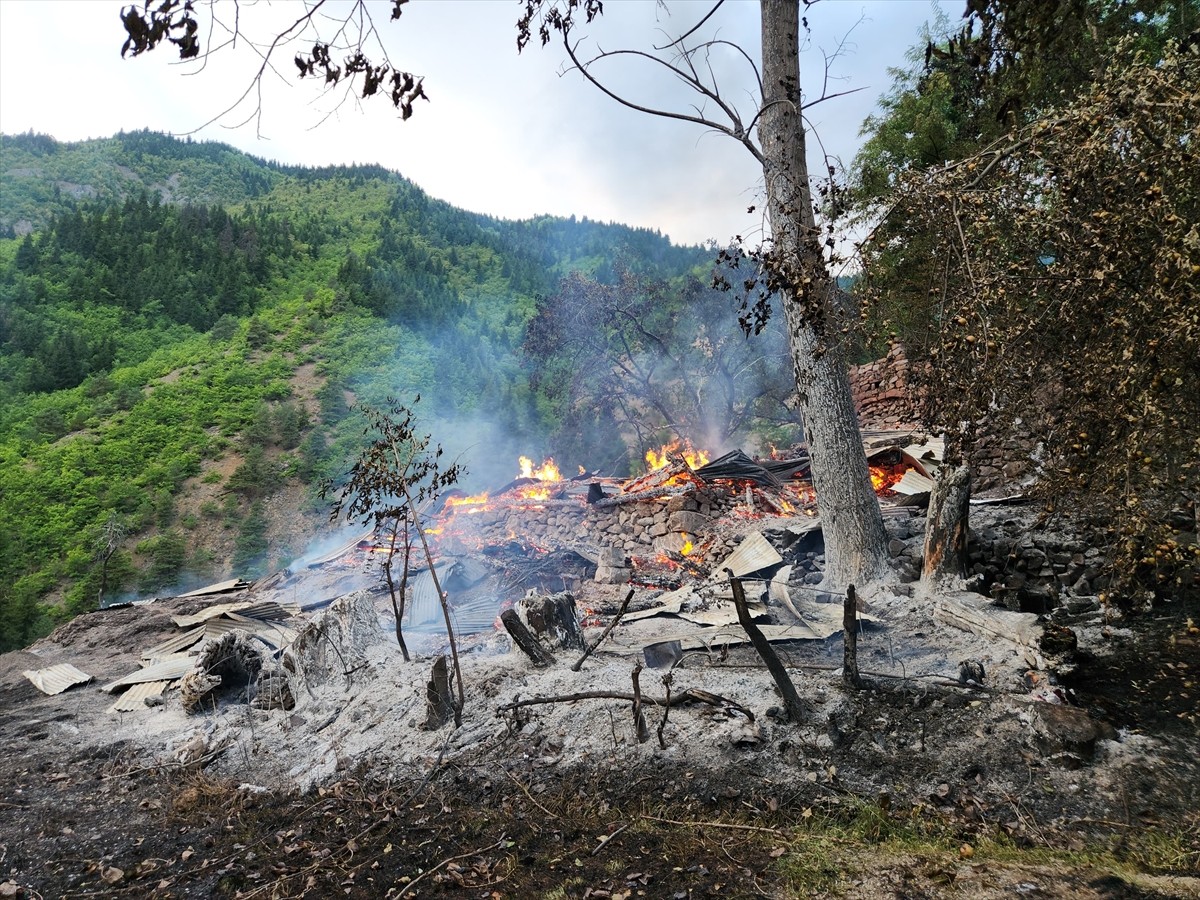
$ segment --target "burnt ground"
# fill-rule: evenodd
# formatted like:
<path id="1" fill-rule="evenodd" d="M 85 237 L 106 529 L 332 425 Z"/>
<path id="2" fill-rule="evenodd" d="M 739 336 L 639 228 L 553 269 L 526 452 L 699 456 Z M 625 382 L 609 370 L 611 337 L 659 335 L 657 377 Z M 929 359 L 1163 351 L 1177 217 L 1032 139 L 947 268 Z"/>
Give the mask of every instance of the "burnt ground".
<path id="1" fill-rule="evenodd" d="M 869 691 L 847 693 L 825 663 L 840 656 L 840 639 L 789 653 L 800 691 L 815 703 L 811 722 L 786 725 L 759 710 L 754 737 L 730 742 L 708 736 L 730 731 L 727 710 L 673 707 L 660 751 L 653 719 L 647 744 L 625 742 L 627 704 L 596 708 L 588 720 L 612 735 L 610 751 L 564 757 L 562 723 L 534 707 L 519 720 L 501 716 L 494 736 L 456 752 L 440 733 L 397 765 L 381 765 L 379 753 L 347 756 L 332 774 L 299 791 L 269 781 L 278 759 L 253 759 L 259 743 L 243 743 L 202 768 L 153 751 L 154 738 L 87 711 L 98 704 L 88 687 L 44 698 L 19 673 L 40 659 L 26 652 L 0 656 L 0 696 L 5 752 L 0 758 L 0 896 L 57 897 L 639 897 L 1200 897 L 1200 743 L 1195 682 L 1200 656 L 1197 610 L 1158 611 L 1128 622 L 1066 665 L 1058 689 L 1106 728 L 1094 748 L 1039 731 L 1034 722 L 1043 707 L 998 684 L 981 692 L 913 678 L 876 680 Z M 128 650 L 170 634 L 168 613 L 180 610 L 178 602 L 158 610 L 108 610 L 66 625 L 50 639 L 101 681 L 128 670 Z M 730 682 L 758 665 L 746 650 L 718 659 L 686 660 L 674 673 L 680 688 L 705 667 Z M 890 650 L 866 641 L 862 666 L 878 669 Z"/>

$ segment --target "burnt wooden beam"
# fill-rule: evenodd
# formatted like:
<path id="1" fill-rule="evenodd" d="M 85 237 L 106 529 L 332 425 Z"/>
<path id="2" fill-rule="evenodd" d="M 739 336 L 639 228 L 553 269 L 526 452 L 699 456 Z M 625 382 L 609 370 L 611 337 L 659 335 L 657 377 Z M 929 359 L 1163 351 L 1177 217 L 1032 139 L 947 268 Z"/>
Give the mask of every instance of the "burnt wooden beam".
<path id="1" fill-rule="evenodd" d="M 554 664 L 554 657 L 538 640 L 521 620 L 515 610 L 509 609 L 503 612 L 500 617 L 502 623 L 514 642 L 531 660 L 536 667 L 544 668 Z"/>

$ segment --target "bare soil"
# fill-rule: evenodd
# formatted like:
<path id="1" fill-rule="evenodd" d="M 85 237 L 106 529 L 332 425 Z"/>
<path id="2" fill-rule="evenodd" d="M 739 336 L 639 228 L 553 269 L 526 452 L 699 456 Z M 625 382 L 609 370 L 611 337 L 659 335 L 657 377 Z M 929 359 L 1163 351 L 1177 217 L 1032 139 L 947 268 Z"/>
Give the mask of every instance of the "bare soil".
<path id="1" fill-rule="evenodd" d="M 629 691 L 633 659 L 601 651 L 576 674 L 565 651 L 551 670 L 535 670 L 496 633 L 466 640 L 462 647 L 467 700 L 462 727 L 424 730 L 424 683 L 435 642 L 406 664 L 381 626 L 378 640 L 348 640 L 310 664 L 293 710 L 255 711 L 232 693 L 207 712 L 187 717 L 171 694 L 162 707 L 118 715 L 103 711 L 112 699 L 94 686 L 130 672 L 141 650 L 178 632 L 169 616 L 204 605 L 175 599 L 81 616 L 28 650 L 0 656 L 0 715 L 6 751 L 0 758 L 0 896 L 630 898 L 635 897 L 1200 897 L 1200 735 L 1196 718 L 1197 610 L 1162 610 L 1087 633 L 1058 687 L 1069 703 L 1106 727 L 1093 752 L 1063 751 L 1038 729 L 1040 706 L 1021 682 L 1022 667 L 1009 651 L 939 627 L 907 597 L 875 605 L 884 626 L 862 635 L 861 665 L 878 674 L 867 691 L 849 692 L 838 678 L 841 638 L 787 645 L 786 661 L 812 716 L 800 725 L 778 721 L 772 684 L 750 650 L 690 654 L 672 671 L 673 690 L 704 689 L 741 706 L 701 703 L 647 710 L 649 740 L 637 741 L 628 702 L 601 698 L 504 709 L 515 701 L 599 690 Z M 69 661 L 96 678 L 53 698 L 40 694 L 20 672 Z M 318 627 L 352 633 L 355 616 L 383 598 L 361 593 L 335 603 Z M 960 656 L 982 659 L 989 673 L 983 690 L 950 684 Z M 620 590 L 591 585 L 581 604 L 611 612 Z M 663 696 L 662 672 L 645 669 L 640 684 L 646 696 Z"/>

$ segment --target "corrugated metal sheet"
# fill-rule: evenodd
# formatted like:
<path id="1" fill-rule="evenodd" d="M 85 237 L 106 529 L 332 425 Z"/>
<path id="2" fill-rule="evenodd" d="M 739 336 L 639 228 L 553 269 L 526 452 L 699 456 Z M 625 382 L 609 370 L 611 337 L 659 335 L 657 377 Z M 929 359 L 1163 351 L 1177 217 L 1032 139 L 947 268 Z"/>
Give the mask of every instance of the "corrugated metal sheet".
<path id="1" fill-rule="evenodd" d="M 184 633 L 145 650 L 142 655 L 142 660 L 151 659 L 157 657 L 166 657 L 180 652 L 195 645 L 205 637 L 207 623 Z"/>
<path id="2" fill-rule="evenodd" d="M 75 685 L 90 682 L 92 677 L 70 664 L 64 663 L 37 670 L 24 670 L 23 675 L 29 680 L 42 692 L 49 695 L 56 695 Z"/>
<path id="3" fill-rule="evenodd" d="M 168 685 L 167 680 L 141 683 L 133 685 L 126 691 L 106 711 L 110 713 L 143 710 L 147 708 L 145 702 L 146 698 L 160 696 Z"/>
<path id="4" fill-rule="evenodd" d="M 782 563 L 782 557 L 760 532 L 751 532 L 744 537 L 742 541 L 729 557 L 715 568 L 715 572 L 723 572 L 726 568 L 731 569 L 736 578 Z"/>
<path id="5" fill-rule="evenodd" d="M 261 601 L 249 604 L 244 608 L 236 611 L 244 616 L 272 621 L 289 618 L 299 614 L 301 608 L 297 605 L 284 605 L 274 601 Z"/>
<path id="6" fill-rule="evenodd" d="M 252 605 L 249 601 L 218 604 L 208 607 L 195 614 L 184 616 L 173 616 L 172 620 L 177 626 L 185 628 L 193 626 L 221 616 L 232 611 L 240 611 Z"/>
<path id="7" fill-rule="evenodd" d="M 234 579 L 197 589 L 179 596 L 185 598 L 203 596 L 213 594 L 226 593 L 249 587 L 251 583 L 238 579 Z"/>
<path id="8" fill-rule="evenodd" d="M 121 688 L 135 684 L 161 680 L 173 681 L 181 678 L 194 668 L 196 660 L 191 657 L 182 657 L 153 665 L 147 666 L 102 687 L 105 692 L 112 693 Z"/>
<path id="9" fill-rule="evenodd" d="M 280 624 L 247 617 L 237 613 L 231 613 L 228 620 L 234 625 L 231 630 L 240 629 L 262 640 L 276 649 L 280 649 L 294 641 L 298 633 L 296 630 Z M 225 620 L 217 620 L 223 624 Z"/>

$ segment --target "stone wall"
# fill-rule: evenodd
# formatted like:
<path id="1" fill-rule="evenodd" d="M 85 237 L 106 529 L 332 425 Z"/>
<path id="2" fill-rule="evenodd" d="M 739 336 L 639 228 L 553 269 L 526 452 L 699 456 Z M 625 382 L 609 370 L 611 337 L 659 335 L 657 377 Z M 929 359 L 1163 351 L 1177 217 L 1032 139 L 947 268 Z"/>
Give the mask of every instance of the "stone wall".
<path id="1" fill-rule="evenodd" d="M 892 343 L 887 356 L 880 360 L 850 367 L 850 379 L 853 398 L 859 414 L 860 426 L 865 430 L 898 430 L 914 427 L 914 416 L 909 391 L 909 362 L 900 343 Z"/>

